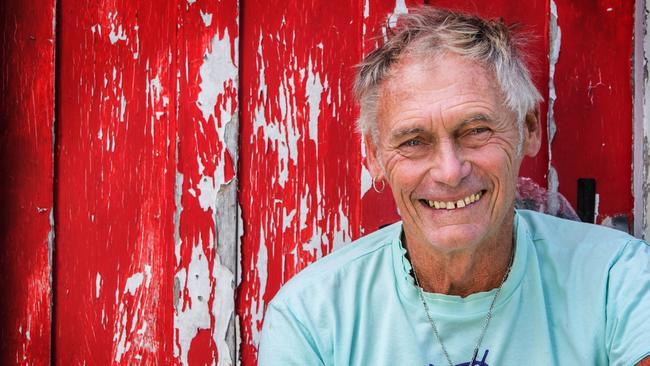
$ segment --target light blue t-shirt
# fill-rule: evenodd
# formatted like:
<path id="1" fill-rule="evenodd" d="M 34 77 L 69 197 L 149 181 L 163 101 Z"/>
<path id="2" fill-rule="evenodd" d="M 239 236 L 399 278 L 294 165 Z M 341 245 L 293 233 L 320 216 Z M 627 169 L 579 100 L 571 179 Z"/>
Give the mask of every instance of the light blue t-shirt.
<path id="1" fill-rule="evenodd" d="M 645 242 L 618 231 L 594 225 L 572 222 L 522 209 L 515 214 L 516 250 L 513 266 L 494 307 L 494 314 L 478 354 L 476 366 L 517 365 L 632 365 L 650 354 L 650 246 Z M 267 308 L 259 351 L 259 366 L 319 365 L 406 366 L 446 366 L 447 362 L 433 333 L 410 272 L 411 267 L 400 241 L 402 223 L 397 223 L 362 238 L 325 257 L 298 274 L 282 288 Z M 495 290 L 462 297 L 427 293 L 425 297 L 451 360 L 457 365 L 468 365 Z"/>

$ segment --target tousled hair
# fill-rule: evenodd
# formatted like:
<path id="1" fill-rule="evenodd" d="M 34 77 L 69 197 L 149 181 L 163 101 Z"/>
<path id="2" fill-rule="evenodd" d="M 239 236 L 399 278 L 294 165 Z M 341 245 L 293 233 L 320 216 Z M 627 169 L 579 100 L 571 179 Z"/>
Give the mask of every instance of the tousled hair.
<path id="1" fill-rule="evenodd" d="M 504 97 L 505 105 L 516 115 L 520 138 L 517 151 L 521 153 L 523 141 L 524 120 L 527 113 L 537 107 L 542 98 L 531 79 L 530 73 L 525 65 L 524 36 L 517 33 L 516 26 L 509 26 L 500 20 L 487 20 L 474 15 L 426 6 L 422 6 L 400 16 L 395 27 L 389 28 L 383 45 L 368 54 L 358 66 L 354 87 L 354 92 L 360 107 L 360 116 L 358 120 L 358 128 L 363 135 L 370 136 L 375 144 L 379 138 L 376 124 L 379 96 L 382 83 L 389 78 L 392 70 L 399 61 L 409 54 L 417 60 L 430 60 L 445 53 L 450 52 L 478 63 L 494 74 Z"/>

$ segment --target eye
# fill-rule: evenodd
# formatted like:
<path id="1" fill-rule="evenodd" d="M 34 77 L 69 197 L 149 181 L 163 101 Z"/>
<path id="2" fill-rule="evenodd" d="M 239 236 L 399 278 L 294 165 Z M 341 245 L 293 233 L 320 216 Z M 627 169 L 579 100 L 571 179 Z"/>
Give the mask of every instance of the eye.
<path id="1" fill-rule="evenodd" d="M 467 135 L 479 135 L 481 134 L 490 132 L 489 128 L 485 127 L 478 127 L 470 129 L 467 133 Z"/>
<path id="2" fill-rule="evenodd" d="M 482 146 L 489 141 L 492 135 L 493 130 L 488 127 L 478 126 L 480 127 L 475 127 L 465 130 L 460 136 L 460 140 L 463 145 L 469 147 L 478 147 Z"/>
<path id="3" fill-rule="evenodd" d="M 411 140 L 406 141 L 399 146 L 406 147 L 414 147 L 422 145 L 422 142 L 419 140 L 415 139 L 411 139 Z"/>

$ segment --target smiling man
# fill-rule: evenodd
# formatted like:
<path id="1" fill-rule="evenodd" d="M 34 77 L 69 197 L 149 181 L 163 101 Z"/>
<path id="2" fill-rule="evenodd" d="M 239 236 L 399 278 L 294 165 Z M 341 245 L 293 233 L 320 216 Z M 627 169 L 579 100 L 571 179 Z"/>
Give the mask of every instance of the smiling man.
<path id="1" fill-rule="evenodd" d="M 650 365 L 650 249 L 648 244 L 617 231 L 514 209 L 517 175 L 524 156 L 534 156 L 540 148 L 539 95 L 523 62 L 516 35 L 504 24 L 470 15 L 425 7 L 403 16 L 385 44 L 367 56 L 359 67 L 355 89 L 361 108 L 359 124 L 368 149 L 368 167 L 373 176 L 373 186 L 380 191 L 389 186 L 403 221 L 362 238 L 330 255 L 300 273 L 279 292 L 267 309 L 260 348 L 260 365 L 630 365 Z"/>

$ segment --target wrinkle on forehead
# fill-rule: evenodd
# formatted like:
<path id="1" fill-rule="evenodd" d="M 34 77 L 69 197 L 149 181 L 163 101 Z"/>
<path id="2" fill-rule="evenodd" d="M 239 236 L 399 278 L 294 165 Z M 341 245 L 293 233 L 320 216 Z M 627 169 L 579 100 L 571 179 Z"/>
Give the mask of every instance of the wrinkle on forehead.
<path id="1" fill-rule="evenodd" d="M 452 53 L 446 53 L 431 60 L 424 60 L 412 56 L 403 58 L 393 68 L 394 70 L 381 86 L 379 95 L 378 118 L 379 131 L 387 125 L 393 125 L 393 113 L 397 109 L 401 115 L 406 116 L 404 123 L 409 119 L 409 105 L 413 104 L 415 113 L 422 106 L 421 99 L 439 95 L 439 99 L 430 101 L 441 105 L 437 116 L 430 116 L 446 125 L 444 114 L 450 112 L 454 116 L 468 104 L 478 109 L 482 103 L 486 110 L 484 114 L 499 114 L 510 111 L 505 105 L 505 99 L 494 74 L 481 64 Z M 460 85 L 455 77 L 459 76 L 457 70 L 449 69 L 455 67 L 477 71 L 462 75 L 468 77 Z M 422 81 L 423 76 L 433 81 L 428 93 L 422 91 Z M 493 119 L 497 119 L 497 115 L 492 115 Z"/>

